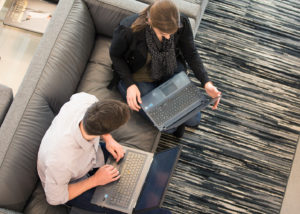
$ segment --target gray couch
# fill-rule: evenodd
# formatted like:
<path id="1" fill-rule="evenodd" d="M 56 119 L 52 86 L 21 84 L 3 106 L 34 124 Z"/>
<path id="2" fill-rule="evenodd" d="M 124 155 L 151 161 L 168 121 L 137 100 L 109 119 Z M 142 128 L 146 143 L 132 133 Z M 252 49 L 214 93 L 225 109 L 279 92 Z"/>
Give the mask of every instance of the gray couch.
<path id="1" fill-rule="evenodd" d="M 68 213 L 68 209 L 64 206 L 51 206 L 46 202 L 45 195 L 37 174 L 36 167 L 37 154 L 41 140 L 46 131 L 63 104 L 68 101 L 71 95 L 77 92 L 83 91 L 96 95 L 99 99 L 112 98 L 122 100 L 116 89 L 110 90 L 106 88 L 112 79 L 111 62 L 108 54 L 113 30 L 124 17 L 140 11 L 145 8 L 147 4 L 133 0 L 61 0 L 33 58 L 28 70 L 0 129 L 0 213 L 12 213 L 12 210 L 23 213 L 41 214 L 46 213 Z M 152 152 L 155 152 L 160 136 L 160 132 L 138 114 L 133 111 L 131 120 L 124 126 L 112 133 L 116 140 L 122 144 Z M 196 33 L 203 10 L 200 5 L 186 4 L 200 9 L 194 15 L 187 14 L 194 23 L 193 28 Z M 182 0 L 177 3 L 185 4 Z"/>
<path id="2" fill-rule="evenodd" d="M 13 94 L 12 89 L 4 85 L 0 84 L 0 128 L 4 120 L 7 112 L 12 102 L 13 98 Z"/>

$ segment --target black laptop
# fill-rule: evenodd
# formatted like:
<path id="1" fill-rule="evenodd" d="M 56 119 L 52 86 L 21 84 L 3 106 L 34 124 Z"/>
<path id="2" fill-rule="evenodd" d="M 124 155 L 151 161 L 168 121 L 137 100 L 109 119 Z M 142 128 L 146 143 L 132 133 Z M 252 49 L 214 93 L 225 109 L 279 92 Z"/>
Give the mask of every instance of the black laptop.
<path id="1" fill-rule="evenodd" d="M 143 110 L 153 123 L 160 131 L 164 131 L 173 128 L 177 127 L 196 115 L 199 112 L 205 108 L 209 105 L 215 102 L 218 98 L 213 99 L 205 95 L 198 87 L 193 84 L 187 75 L 184 71 L 182 71 L 147 94 L 142 97 L 142 102 L 141 106 Z"/>
<path id="2" fill-rule="evenodd" d="M 121 176 L 119 180 L 104 186 L 98 186 L 92 198 L 91 203 L 125 213 L 136 213 L 159 208 L 162 204 L 164 195 L 181 151 L 181 146 L 175 147 L 155 154 L 136 149 L 125 147 L 125 155 L 121 162 L 117 164 L 112 157 L 108 159 L 107 164 L 113 165 L 119 169 Z"/>

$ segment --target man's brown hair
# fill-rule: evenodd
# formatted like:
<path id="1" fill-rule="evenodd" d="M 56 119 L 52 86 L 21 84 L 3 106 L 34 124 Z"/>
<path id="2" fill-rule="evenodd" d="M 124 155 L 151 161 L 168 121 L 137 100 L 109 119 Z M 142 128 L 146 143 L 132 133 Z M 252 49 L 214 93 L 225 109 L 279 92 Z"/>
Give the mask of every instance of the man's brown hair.
<path id="1" fill-rule="evenodd" d="M 107 134 L 118 128 L 124 124 L 129 120 L 130 116 L 130 110 L 127 104 L 120 101 L 108 99 L 107 100 L 99 101 L 90 106 L 87 110 L 84 116 L 83 121 L 83 126 L 88 135 L 100 135 Z"/>

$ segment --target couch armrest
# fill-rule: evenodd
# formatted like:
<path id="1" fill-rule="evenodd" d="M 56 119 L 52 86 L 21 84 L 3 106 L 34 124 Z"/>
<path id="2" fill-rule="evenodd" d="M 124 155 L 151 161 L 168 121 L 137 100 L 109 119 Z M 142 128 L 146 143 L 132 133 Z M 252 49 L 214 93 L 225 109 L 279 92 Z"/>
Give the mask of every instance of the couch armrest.
<path id="1" fill-rule="evenodd" d="M 38 180 L 38 176 L 36 168 L 36 163 L 39 146 L 44 134 L 50 125 L 55 115 L 75 91 L 83 73 L 92 50 L 94 43 L 95 31 L 93 23 L 88 10 L 85 4 L 82 0 L 60 0 L 60 1 L 33 57 L 22 83 L 6 116 L 5 121 L 1 126 L 0 133 L 0 207 L 22 212 L 26 206 L 28 200 L 32 194 Z"/>
<path id="2" fill-rule="evenodd" d="M 13 94 L 12 89 L 4 85 L 0 84 L 0 127 L 2 123 L 3 122 L 7 112 L 13 100 Z"/>
<path id="3" fill-rule="evenodd" d="M 198 17 L 197 18 L 196 22 L 197 30 L 199 26 L 203 16 L 208 3 L 208 0 L 201 0 L 200 7 L 200 12 Z"/>

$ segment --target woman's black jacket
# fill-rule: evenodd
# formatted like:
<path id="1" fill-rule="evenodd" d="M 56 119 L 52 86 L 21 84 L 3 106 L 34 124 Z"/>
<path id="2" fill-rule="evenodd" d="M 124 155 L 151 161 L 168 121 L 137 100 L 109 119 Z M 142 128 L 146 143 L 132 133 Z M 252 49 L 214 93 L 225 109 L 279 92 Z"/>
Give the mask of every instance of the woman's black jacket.
<path id="1" fill-rule="evenodd" d="M 110 55 L 112 62 L 113 66 L 113 70 L 118 74 L 119 78 L 123 80 L 127 88 L 134 83 L 132 78 L 132 74 L 140 69 L 146 62 L 147 52 L 148 52 L 146 43 L 145 34 L 145 29 L 137 32 L 133 33 L 130 27 L 135 20 L 138 16 L 138 14 L 130 16 L 121 21 L 120 25 L 115 29 L 110 49 Z M 186 61 L 195 75 L 197 79 L 201 82 L 204 88 L 205 83 L 209 81 L 207 73 L 204 68 L 202 61 L 196 49 L 194 44 L 193 35 L 190 23 L 187 17 L 181 14 L 181 26 L 175 34 L 174 38 L 176 50 L 176 54 L 177 60 L 182 60 L 182 62 Z"/>

